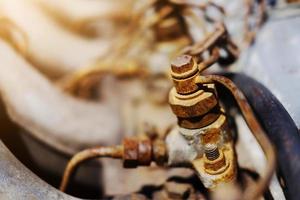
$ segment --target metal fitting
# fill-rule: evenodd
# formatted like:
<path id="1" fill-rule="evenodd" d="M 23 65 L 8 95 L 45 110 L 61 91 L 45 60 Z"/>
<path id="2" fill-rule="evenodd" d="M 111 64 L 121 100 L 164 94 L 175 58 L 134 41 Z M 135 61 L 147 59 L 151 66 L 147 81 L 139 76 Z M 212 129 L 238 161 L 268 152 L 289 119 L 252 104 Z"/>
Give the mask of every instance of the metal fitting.
<path id="1" fill-rule="evenodd" d="M 169 103 L 171 107 L 173 112 L 178 118 L 178 122 L 181 127 L 193 129 L 197 128 L 201 128 L 210 124 L 218 118 L 220 114 L 220 108 L 218 104 L 217 96 L 216 91 L 214 84 L 202 84 L 201 86 L 197 83 L 197 79 L 200 75 L 198 70 L 197 63 L 193 57 L 189 55 L 182 55 L 173 60 L 171 64 L 171 73 L 174 84 L 174 88 L 172 88 L 169 94 Z"/>
<path id="2" fill-rule="evenodd" d="M 206 144 L 204 148 L 205 149 L 204 164 L 205 171 L 209 174 L 213 174 L 212 175 L 223 173 L 226 170 L 229 165 L 228 161 L 226 164 L 226 160 L 222 151 L 221 152 L 216 144 Z"/>
<path id="3" fill-rule="evenodd" d="M 176 90 L 179 94 L 189 94 L 194 92 L 198 90 L 198 87 L 195 80 L 198 75 L 199 75 L 197 67 L 197 64 L 193 57 L 188 55 L 182 55 L 173 60 L 171 64 L 171 74 Z"/>
<path id="4" fill-rule="evenodd" d="M 144 140 L 140 141 L 133 139 L 124 139 L 123 144 L 124 151 L 123 158 L 123 166 L 126 168 L 134 168 L 140 165 L 145 166 L 150 165 L 150 164 L 152 160 L 152 145 L 150 140 Z"/>
<path id="5" fill-rule="evenodd" d="M 205 155 L 208 160 L 212 161 L 217 159 L 218 157 L 219 159 L 220 154 L 219 150 L 216 144 L 206 144 L 204 148 L 205 152 Z"/>
<path id="6" fill-rule="evenodd" d="M 192 161 L 194 167 L 199 177 L 206 188 L 212 189 L 216 187 L 221 183 L 226 183 L 231 182 L 235 180 L 237 175 L 236 160 L 235 153 L 234 155 L 234 150 L 231 143 L 226 143 L 220 148 L 213 145 L 211 148 L 206 146 L 204 156 L 201 158 L 196 159 Z"/>
<path id="7" fill-rule="evenodd" d="M 193 57 L 189 55 L 181 55 L 183 56 L 179 56 L 172 61 L 171 64 L 171 69 L 173 74 L 171 75 L 178 78 L 183 77 L 183 74 L 189 72 L 190 70 L 192 74 L 197 68 L 197 66 L 195 69 L 195 61 Z"/>
<path id="8" fill-rule="evenodd" d="M 207 81 L 200 74 L 199 68 L 195 60 L 192 56 L 184 55 L 177 58 L 172 62 L 171 69 L 171 73 L 174 85 L 169 94 L 169 103 L 172 109 L 173 113 L 177 116 L 180 133 L 188 142 L 190 146 L 195 149 L 197 155 L 194 159 L 190 161 L 193 165 L 199 177 L 205 186 L 210 189 L 215 187 L 220 183 L 230 182 L 236 178 L 236 163 L 234 150 L 223 109 L 220 105 L 216 89 L 214 83 Z M 203 61 L 205 64 L 202 70 L 217 60 L 217 56 L 208 61 Z"/>
<path id="9" fill-rule="evenodd" d="M 135 139 L 128 139 L 128 138 L 123 140 L 123 164 L 124 168 L 135 168 L 138 166 L 149 166 L 153 160 L 155 162 L 159 165 L 163 165 L 166 161 L 167 159 L 167 152 L 164 141 L 158 139 L 153 141 L 149 140 L 143 140 L 139 141 Z"/>
<path id="10" fill-rule="evenodd" d="M 129 139 L 124 139 L 123 142 L 124 153 L 123 154 L 123 164 L 124 168 L 134 168 L 138 166 L 138 144 L 137 140 Z"/>
<path id="11" fill-rule="evenodd" d="M 218 102 L 214 93 L 210 92 L 206 92 L 203 90 L 199 90 L 193 93 L 194 94 L 184 95 L 178 94 L 174 87 L 172 88 L 169 94 L 169 103 L 174 113 L 177 117 L 186 118 L 190 118 L 204 115 L 214 108 L 218 103 Z M 214 86 L 210 84 L 206 86 L 212 91 L 216 90 L 215 89 Z"/>

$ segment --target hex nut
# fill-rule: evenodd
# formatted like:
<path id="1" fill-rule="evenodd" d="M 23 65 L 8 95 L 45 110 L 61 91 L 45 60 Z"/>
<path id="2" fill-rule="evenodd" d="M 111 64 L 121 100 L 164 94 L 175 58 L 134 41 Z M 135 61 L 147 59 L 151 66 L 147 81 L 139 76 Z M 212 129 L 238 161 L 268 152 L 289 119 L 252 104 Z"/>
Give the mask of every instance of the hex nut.
<path id="1" fill-rule="evenodd" d="M 123 164 L 124 168 L 134 168 L 138 166 L 138 141 L 133 139 L 129 139 L 125 138 L 123 141 L 124 152 L 123 159 Z"/>
<path id="2" fill-rule="evenodd" d="M 173 112 L 177 117 L 186 118 L 190 118 L 204 115 L 214 108 L 218 103 L 218 101 L 214 93 L 210 92 L 205 92 L 202 90 L 200 90 L 193 94 L 189 95 L 181 95 L 177 93 L 175 88 L 172 88 L 169 94 L 169 103 Z"/>
<path id="3" fill-rule="evenodd" d="M 185 73 L 193 69 L 194 63 L 195 62 L 192 56 L 188 55 L 183 55 L 176 57 L 171 63 L 171 68 L 172 72 L 179 74 Z"/>

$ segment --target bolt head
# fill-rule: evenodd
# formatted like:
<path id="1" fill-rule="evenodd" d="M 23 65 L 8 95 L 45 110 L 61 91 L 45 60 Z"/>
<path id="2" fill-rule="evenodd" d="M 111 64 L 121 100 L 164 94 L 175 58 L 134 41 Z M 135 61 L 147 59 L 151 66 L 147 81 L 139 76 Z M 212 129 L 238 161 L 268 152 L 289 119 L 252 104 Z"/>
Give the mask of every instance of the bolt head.
<path id="1" fill-rule="evenodd" d="M 192 56 L 188 55 L 181 55 L 174 59 L 171 63 L 171 68 L 173 72 L 179 74 L 184 73 L 192 69 L 194 65 L 194 60 Z"/>

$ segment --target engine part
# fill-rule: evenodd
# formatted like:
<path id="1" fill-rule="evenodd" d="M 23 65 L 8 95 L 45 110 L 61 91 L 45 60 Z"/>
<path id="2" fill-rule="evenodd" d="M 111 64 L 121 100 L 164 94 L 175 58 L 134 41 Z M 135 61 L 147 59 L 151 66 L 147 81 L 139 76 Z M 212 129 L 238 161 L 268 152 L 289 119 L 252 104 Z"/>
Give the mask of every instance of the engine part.
<path id="1" fill-rule="evenodd" d="M 242 74 L 234 74 L 231 78 L 246 96 L 256 115 L 266 130 L 266 132 L 276 147 L 278 159 L 278 164 L 280 172 L 280 176 L 283 178 L 286 192 L 285 194 L 288 199 L 300 199 L 299 192 L 300 185 L 299 181 L 300 175 L 300 138 L 298 129 L 288 113 L 278 100 L 261 84 L 247 76 Z"/>
<path id="2" fill-rule="evenodd" d="M 194 146 L 196 154 L 196 156 L 192 161 L 193 165 L 204 185 L 211 189 L 215 188 L 220 183 L 224 184 L 224 183 L 233 181 L 236 177 L 236 162 L 233 148 L 233 144 L 224 113 L 224 110 L 218 102 L 217 95 L 214 84 L 208 84 L 198 85 L 196 79 L 199 78 L 200 72 L 197 64 L 192 56 L 184 55 L 176 58 L 172 63 L 172 76 L 175 87 L 170 91 L 169 102 L 174 113 L 178 117 L 179 132 L 188 142 Z M 169 165 L 173 162 L 169 160 Z M 168 149 L 172 148 L 170 145 Z"/>
<path id="3" fill-rule="evenodd" d="M 136 167 L 140 165 L 148 165 L 159 160 L 171 167 L 179 165 L 186 166 L 190 165 L 194 168 L 205 187 L 213 191 L 218 189 L 220 185 L 228 184 L 233 186 L 236 178 L 237 167 L 233 144 L 226 120 L 225 112 L 220 103 L 215 88 L 215 84 L 219 83 L 225 86 L 232 94 L 236 100 L 251 130 L 265 153 L 268 163 L 265 173 L 258 181 L 255 185 L 251 185 L 236 198 L 249 199 L 256 199 L 260 197 L 267 187 L 274 172 L 275 168 L 275 155 L 273 147 L 269 141 L 260 125 L 255 118 L 253 113 L 245 98 L 239 89 L 228 79 L 224 77 L 215 75 L 202 75 L 202 72 L 212 64 L 218 61 L 220 57 L 218 45 L 222 47 L 227 45 L 231 45 L 230 40 L 223 40 L 228 43 L 219 43 L 219 37 L 213 37 L 212 41 L 209 42 L 205 41 L 187 50 L 188 53 L 192 48 L 194 55 L 183 55 L 177 58 L 172 62 L 171 69 L 171 73 L 174 85 L 169 94 L 169 102 L 172 109 L 178 120 L 178 127 L 173 128 L 166 139 L 166 145 L 162 141 L 158 152 L 156 145 L 149 140 L 144 141 L 142 140 L 138 141 L 125 139 L 122 146 L 110 147 L 101 147 L 83 151 L 73 157 L 66 168 L 63 180 L 60 189 L 65 190 L 67 184 L 70 176 L 79 163 L 92 158 L 105 156 L 116 158 L 123 159 L 124 167 Z M 202 52 L 209 50 L 210 57 L 205 59 Z"/>
<path id="4" fill-rule="evenodd" d="M 170 104 L 178 118 L 178 126 L 172 128 L 166 138 L 157 138 L 158 133 L 150 134 L 147 140 L 125 139 L 122 145 L 114 147 L 100 147 L 81 152 L 74 157 L 75 161 L 68 166 L 67 171 L 70 175 L 78 163 L 97 157 L 105 157 L 122 158 L 125 168 L 134 168 L 138 166 L 149 166 L 153 161 L 159 166 L 177 167 L 181 165 L 195 169 L 203 184 L 212 191 L 218 188 L 219 182 L 223 185 L 234 185 L 237 178 L 236 174 L 238 169 L 231 132 L 228 127 L 228 114 L 219 99 L 216 88 L 219 83 L 225 85 L 236 99 L 250 127 L 260 143 L 267 157 L 268 163 L 265 174 L 260 177 L 257 185 L 247 188 L 243 198 L 257 198 L 254 193 L 258 196 L 264 191 L 272 173 L 274 165 L 274 153 L 271 146 L 253 115 L 243 96 L 233 83 L 223 77 L 213 75 L 205 76 L 201 72 L 216 62 L 220 65 L 228 65 L 234 62 L 239 53 L 237 47 L 229 37 L 224 25 L 220 24 L 214 33 L 208 36 L 204 42 L 195 44 L 183 50 L 186 55 L 178 58 L 172 65 L 172 76 L 175 86 L 170 93 Z M 160 43 L 176 41 L 174 47 L 185 46 L 194 42 L 191 38 L 181 12 L 187 7 L 202 9 L 200 5 L 189 4 L 184 1 L 173 0 L 165 1 L 154 1 L 155 12 L 161 17 L 153 26 L 156 38 Z M 184 198 L 193 193 L 194 188 L 184 184 L 168 182 L 162 185 L 165 194 L 170 198 Z M 98 71 L 122 76 L 123 72 L 127 75 L 133 72 L 134 76 L 140 72 L 138 66 L 129 64 L 134 67 L 125 68 L 119 75 L 119 69 L 109 69 L 105 66 Z M 83 92 L 79 92 L 80 96 L 87 97 L 85 91 L 90 89 L 90 82 L 95 83 L 100 78 L 96 76 L 89 80 L 83 79 Z M 113 54 L 113 60 L 123 60 L 118 57 Z M 22 46 L 14 44 L 17 49 L 22 50 Z M 60 145 L 60 150 L 65 152 L 64 145 Z M 76 148 L 82 148 L 80 140 Z M 67 140 L 63 144 L 74 143 Z M 99 143 L 99 141 L 88 138 L 94 142 Z M 258 2 L 263 6 L 263 1 Z M 183 41 L 182 45 L 177 41 Z M 8 79 L 14 79 L 10 75 Z M 260 7 L 262 12 L 264 7 Z"/>

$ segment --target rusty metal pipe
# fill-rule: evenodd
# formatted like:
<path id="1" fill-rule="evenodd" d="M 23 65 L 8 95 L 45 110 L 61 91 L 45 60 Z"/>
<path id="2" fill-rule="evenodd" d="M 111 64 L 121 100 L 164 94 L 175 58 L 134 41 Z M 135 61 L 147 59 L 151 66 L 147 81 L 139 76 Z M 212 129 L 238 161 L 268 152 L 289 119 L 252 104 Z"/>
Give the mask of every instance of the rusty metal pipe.
<path id="1" fill-rule="evenodd" d="M 79 165 L 84 162 L 95 158 L 104 157 L 114 158 L 118 159 L 123 157 L 123 147 L 121 146 L 116 146 L 114 147 L 97 147 L 86 149 L 74 155 L 70 161 L 68 163 L 66 168 L 64 172 L 63 178 L 61 183 L 60 188 L 61 191 L 65 191 L 69 182 L 70 178 L 78 166 Z"/>
<path id="2" fill-rule="evenodd" d="M 298 129 L 291 117 L 282 105 L 272 93 L 260 83 L 245 75 L 241 74 L 226 74 L 241 90 L 245 95 L 257 117 L 265 129 L 267 134 L 274 144 L 277 151 L 279 172 L 285 183 L 285 196 L 289 199 L 293 200 L 300 199 L 300 195 L 299 191 L 300 185 L 299 178 L 300 180 L 300 138 Z"/>
<path id="3" fill-rule="evenodd" d="M 267 161 L 266 169 L 263 177 L 261 177 L 255 186 L 249 187 L 246 190 L 243 195 L 243 199 L 251 200 L 259 198 L 267 188 L 274 173 L 276 165 L 276 155 L 273 146 L 267 137 L 264 131 L 257 120 L 251 108 L 243 94 L 231 80 L 225 77 L 216 75 L 206 75 L 205 78 L 214 82 L 219 83 L 225 86 L 232 94 L 236 100 L 243 115 L 250 129 L 260 145 L 265 154 Z"/>
<path id="4" fill-rule="evenodd" d="M 69 162 L 64 172 L 63 178 L 60 187 L 60 191 L 65 191 L 71 176 L 79 165 L 85 161 L 97 158 L 104 157 L 112 158 L 117 159 L 122 159 L 124 168 L 135 168 L 138 166 L 149 166 L 153 160 L 157 165 L 163 165 L 166 161 L 166 154 L 167 154 L 163 140 L 158 139 L 154 140 L 146 139 L 137 140 L 136 138 L 125 138 L 122 145 L 115 146 L 111 147 L 103 147 L 105 146 L 90 148 L 82 151 L 74 155 Z"/>

